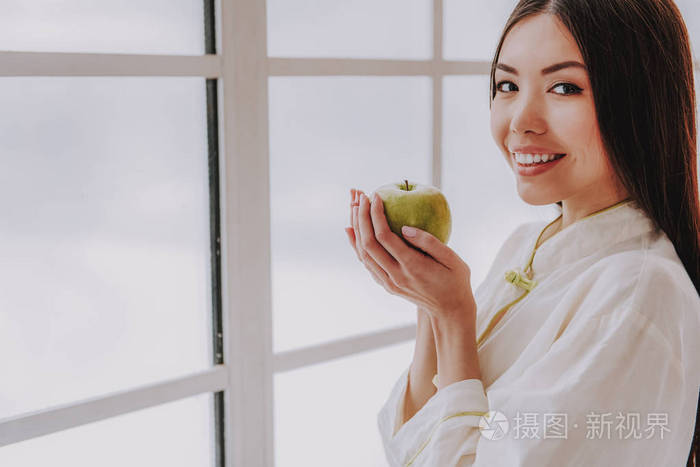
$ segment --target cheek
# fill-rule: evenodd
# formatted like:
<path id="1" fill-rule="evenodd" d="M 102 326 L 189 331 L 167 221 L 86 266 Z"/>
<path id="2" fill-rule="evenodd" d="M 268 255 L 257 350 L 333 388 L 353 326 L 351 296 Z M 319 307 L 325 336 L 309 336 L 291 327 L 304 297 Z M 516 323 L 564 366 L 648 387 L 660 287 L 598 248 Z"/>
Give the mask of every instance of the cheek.
<path id="1" fill-rule="evenodd" d="M 593 131 L 588 135 L 587 142 L 583 141 L 581 148 L 578 159 L 578 173 L 582 181 L 584 180 L 588 183 L 607 184 L 613 174 L 613 170 L 600 140 L 596 138 L 597 132 Z"/>
<path id="2" fill-rule="evenodd" d="M 599 146 L 600 139 L 598 129 L 595 111 L 592 102 L 580 102 L 575 105 L 560 106 L 552 108 L 550 123 L 557 134 L 562 135 L 562 141 L 566 138 L 571 144 L 571 150 L 584 150 Z"/>
<path id="3" fill-rule="evenodd" d="M 493 141 L 508 164 L 512 165 L 510 154 L 507 145 L 510 143 L 507 140 L 510 126 L 510 122 L 505 116 L 505 112 L 493 111 L 494 107 L 493 106 L 490 118 L 490 129 Z"/>
<path id="4" fill-rule="evenodd" d="M 595 166 L 598 171 L 598 175 L 601 180 L 606 181 L 614 178 L 614 170 L 607 157 L 607 156 L 601 147 L 597 155 L 597 159 Z"/>
<path id="5" fill-rule="evenodd" d="M 591 113 L 580 118 L 578 128 L 571 131 L 578 132 L 576 142 L 577 146 L 587 152 L 590 160 L 591 165 L 598 172 L 603 172 L 607 171 L 608 162 L 604 154 L 605 152 L 595 115 Z"/>
<path id="6" fill-rule="evenodd" d="M 504 140 L 507 133 L 508 124 L 505 117 L 504 113 L 499 109 L 497 104 L 493 101 L 490 116 L 490 126 L 491 134 L 495 142 L 500 146 L 504 144 Z"/>

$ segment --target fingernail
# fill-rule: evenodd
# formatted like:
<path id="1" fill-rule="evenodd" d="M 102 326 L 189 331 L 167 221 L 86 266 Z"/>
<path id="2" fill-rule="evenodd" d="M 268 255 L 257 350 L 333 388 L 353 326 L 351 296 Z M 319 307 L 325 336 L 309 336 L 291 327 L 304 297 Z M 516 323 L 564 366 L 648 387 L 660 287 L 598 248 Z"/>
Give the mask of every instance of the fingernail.
<path id="1" fill-rule="evenodd" d="M 412 227 L 408 226 L 403 226 L 402 229 L 403 236 L 404 235 L 408 237 L 415 237 L 416 233 L 416 229 Z"/>

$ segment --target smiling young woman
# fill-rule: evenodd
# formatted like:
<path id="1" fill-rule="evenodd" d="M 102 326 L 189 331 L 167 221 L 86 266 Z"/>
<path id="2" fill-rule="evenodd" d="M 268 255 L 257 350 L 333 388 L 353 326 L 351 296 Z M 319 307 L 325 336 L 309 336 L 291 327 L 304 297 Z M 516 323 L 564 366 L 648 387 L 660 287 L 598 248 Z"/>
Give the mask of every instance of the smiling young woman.
<path id="1" fill-rule="evenodd" d="M 687 30 L 678 9 L 672 1 L 637 0 L 629 2 L 598 0 L 574 7 L 567 1 L 532 1 L 520 1 L 509 19 L 492 65 L 491 78 L 491 132 L 516 173 L 519 194 L 527 203 L 539 205 L 555 202 L 562 208 L 562 227 L 567 226 L 586 214 L 623 199 L 633 199 L 670 240 L 696 290 L 700 288 L 700 227 L 698 195 L 696 104 L 692 57 Z M 518 170 L 514 153 L 531 142 L 552 149 L 540 148 L 543 153 L 566 153 L 567 157 L 559 163 L 533 174 Z M 694 430 L 687 465 L 696 467 L 699 437 L 698 402 L 696 403 Z M 540 52 L 534 57 L 527 49 L 532 43 L 539 43 Z M 554 57 L 559 57 L 561 64 L 549 65 Z M 513 65 L 523 63 L 524 71 Z M 538 71 L 537 64 L 549 66 Z"/>
<path id="2" fill-rule="evenodd" d="M 520 0 L 505 25 L 492 62 L 490 97 L 492 137 L 514 175 L 518 195 L 527 203 L 537 205 L 557 204 L 561 213 L 550 222 L 518 225 L 501 247 L 483 283 L 476 290 L 469 316 L 473 316 L 477 340 L 452 342 L 432 320 L 419 320 L 414 363 L 403 372 L 377 418 L 386 454 L 392 466 L 530 466 L 551 465 L 696 466 L 698 397 L 700 382 L 700 208 L 698 200 L 696 113 L 692 56 L 686 26 L 673 0 Z M 479 369 L 478 376 L 457 377 L 450 365 Z M 429 373 L 440 368 L 433 379 L 437 392 L 428 388 Z"/>
<path id="3" fill-rule="evenodd" d="M 550 14 L 527 15 L 513 25 L 502 44 L 499 58 L 494 71 L 494 96 L 491 102 L 491 132 L 516 176 L 517 188 L 520 196 L 525 202 L 535 205 L 549 204 L 560 201 L 563 206 L 563 228 L 590 213 L 629 197 L 629 193 L 621 182 L 609 160 L 597 120 L 594 94 L 584 58 L 574 38 L 557 16 Z M 539 44 L 535 55 L 530 48 L 532 44 Z"/>

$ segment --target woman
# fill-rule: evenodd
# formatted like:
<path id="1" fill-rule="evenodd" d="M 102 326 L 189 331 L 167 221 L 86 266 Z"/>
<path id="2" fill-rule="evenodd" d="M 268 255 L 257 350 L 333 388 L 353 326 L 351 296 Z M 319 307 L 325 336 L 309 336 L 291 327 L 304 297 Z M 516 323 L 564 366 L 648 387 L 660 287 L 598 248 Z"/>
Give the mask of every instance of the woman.
<path id="1" fill-rule="evenodd" d="M 556 203 L 562 212 L 554 221 L 525 223 L 514 230 L 501 247 L 483 283 L 472 294 L 469 267 L 450 248 L 425 231 L 406 229 L 403 240 L 389 230 L 380 200 L 352 190 L 351 227 L 345 228 L 352 246 L 375 280 L 388 291 L 417 305 L 417 331 L 414 358 L 395 385 L 377 420 L 387 457 L 392 466 L 529 466 L 558 465 L 674 466 L 693 465 L 700 375 L 699 217 L 693 65 L 686 28 L 673 0 L 521 0 L 507 21 L 491 69 L 491 134 L 515 174 L 519 196 L 530 205 Z"/>

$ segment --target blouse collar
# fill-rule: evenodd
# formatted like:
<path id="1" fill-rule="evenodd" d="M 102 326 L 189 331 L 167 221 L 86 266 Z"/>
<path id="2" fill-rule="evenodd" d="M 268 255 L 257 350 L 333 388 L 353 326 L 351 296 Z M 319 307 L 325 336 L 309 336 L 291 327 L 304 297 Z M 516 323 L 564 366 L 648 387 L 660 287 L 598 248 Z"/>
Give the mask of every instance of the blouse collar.
<path id="1" fill-rule="evenodd" d="M 527 276 L 547 274 L 562 265 L 569 264 L 594 253 L 604 248 L 647 233 L 654 230 L 654 222 L 639 206 L 635 200 L 629 198 L 593 213 L 577 221 L 558 232 L 535 249 L 537 241 L 551 225 L 555 223 L 561 218 L 562 214 L 542 228 L 537 238 L 532 239 L 530 245 L 531 254 L 524 270 L 530 266 L 532 270 Z"/>

